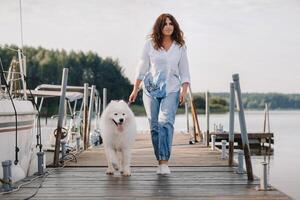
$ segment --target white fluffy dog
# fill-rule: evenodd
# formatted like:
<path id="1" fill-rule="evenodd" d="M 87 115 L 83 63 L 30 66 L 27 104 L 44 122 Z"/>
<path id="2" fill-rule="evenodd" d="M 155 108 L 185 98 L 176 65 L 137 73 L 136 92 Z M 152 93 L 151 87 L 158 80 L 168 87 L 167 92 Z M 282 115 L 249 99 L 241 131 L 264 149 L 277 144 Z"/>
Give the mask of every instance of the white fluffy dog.
<path id="1" fill-rule="evenodd" d="M 120 101 L 111 101 L 107 107 L 104 111 L 101 116 L 100 126 L 101 132 L 103 136 L 104 147 L 106 155 L 108 166 L 106 174 L 113 175 L 115 171 L 119 170 L 123 176 L 130 176 L 131 174 L 130 168 L 131 156 L 131 147 L 135 140 L 135 136 L 137 131 L 136 126 L 135 118 L 133 113 L 128 106 L 127 103 L 122 100 Z"/>

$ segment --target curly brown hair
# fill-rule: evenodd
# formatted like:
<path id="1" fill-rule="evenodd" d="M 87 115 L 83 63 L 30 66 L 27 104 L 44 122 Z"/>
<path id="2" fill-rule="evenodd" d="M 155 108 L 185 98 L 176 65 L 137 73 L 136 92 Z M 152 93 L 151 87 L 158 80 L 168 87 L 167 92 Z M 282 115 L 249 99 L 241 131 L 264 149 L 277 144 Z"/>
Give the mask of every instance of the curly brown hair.
<path id="1" fill-rule="evenodd" d="M 167 17 L 168 18 L 171 20 L 171 21 L 174 27 L 174 30 L 171 36 L 171 38 L 172 40 L 177 42 L 180 46 L 182 46 L 186 43 L 185 42 L 183 38 L 183 33 L 180 28 L 178 23 L 174 17 L 170 14 L 166 13 L 163 13 L 157 18 L 152 30 L 152 34 L 151 32 L 150 37 L 151 38 L 154 44 L 154 48 L 157 50 L 164 47 L 162 45 L 163 39 L 163 35 L 162 31 L 165 25 Z"/>

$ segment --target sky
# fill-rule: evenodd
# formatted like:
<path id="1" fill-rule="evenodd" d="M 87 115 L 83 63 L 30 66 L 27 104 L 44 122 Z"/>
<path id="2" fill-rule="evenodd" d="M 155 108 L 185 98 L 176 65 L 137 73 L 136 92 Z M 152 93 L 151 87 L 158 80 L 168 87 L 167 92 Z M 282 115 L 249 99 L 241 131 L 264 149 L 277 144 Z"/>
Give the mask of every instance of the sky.
<path id="1" fill-rule="evenodd" d="M 229 86 L 232 79 L 232 74 L 239 73 L 242 92 L 265 92 L 300 93 L 300 0 L 294 0 L 83 0 L 22 0 L 23 36 L 23 44 L 35 47 L 40 46 L 50 49 L 62 49 L 80 51 L 92 51 L 103 57 L 111 57 L 118 60 L 123 69 L 126 76 L 133 82 L 137 64 L 141 55 L 144 43 L 157 17 L 162 13 L 170 13 L 177 19 L 184 34 L 188 50 L 191 76 L 191 87 L 193 92 L 229 92 Z M 0 45 L 9 44 L 21 44 L 20 33 L 20 23 L 19 0 L 0 0 Z"/>

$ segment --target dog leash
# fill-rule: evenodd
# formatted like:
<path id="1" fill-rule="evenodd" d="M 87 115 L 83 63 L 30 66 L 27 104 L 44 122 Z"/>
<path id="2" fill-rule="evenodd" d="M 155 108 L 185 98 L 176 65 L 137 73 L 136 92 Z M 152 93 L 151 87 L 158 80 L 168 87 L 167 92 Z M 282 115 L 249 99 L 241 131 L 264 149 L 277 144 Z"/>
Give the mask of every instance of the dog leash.
<path id="1" fill-rule="evenodd" d="M 127 104 L 129 106 L 129 108 L 132 103 L 130 100 Z"/>

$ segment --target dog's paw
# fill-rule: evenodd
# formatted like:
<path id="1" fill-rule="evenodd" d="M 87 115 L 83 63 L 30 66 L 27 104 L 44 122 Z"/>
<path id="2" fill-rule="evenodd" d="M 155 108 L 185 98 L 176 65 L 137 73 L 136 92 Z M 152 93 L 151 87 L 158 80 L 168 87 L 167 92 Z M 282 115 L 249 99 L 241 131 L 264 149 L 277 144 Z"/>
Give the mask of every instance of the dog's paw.
<path id="1" fill-rule="evenodd" d="M 126 177 L 131 176 L 131 172 L 128 170 L 124 171 L 122 171 L 121 174 L 123 176 L 128 176 Z"/>
<path id="2" fill-rule="evenodd" d="M 114 170 L 108 168 L 106 171 L 106 174 L 109 175 L 114 175 Z"/>

